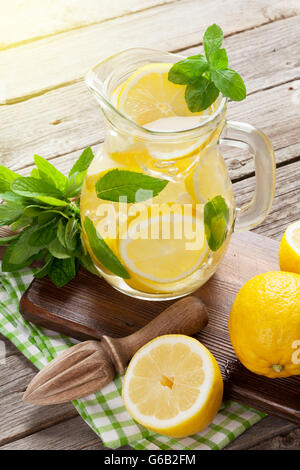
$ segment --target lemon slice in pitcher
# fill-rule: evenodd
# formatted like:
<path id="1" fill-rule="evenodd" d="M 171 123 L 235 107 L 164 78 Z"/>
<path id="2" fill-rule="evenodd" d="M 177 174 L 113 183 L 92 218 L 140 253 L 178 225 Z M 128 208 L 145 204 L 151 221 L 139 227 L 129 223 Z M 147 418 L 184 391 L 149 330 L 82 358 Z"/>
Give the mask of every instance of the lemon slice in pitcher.
<path id="1" fill-rule="evenodd" d="M 168 80 L 168 73 L 172 65 L 167 63 L 152 63 L 140 67 L 124 82 L 120 89 L 117 100 L 117 107 L 137 123 L 142 126 L 162 118 L 180 116 L 194 116 L 201 115 L 201 113 L 192 113 L 188 108 L 185 101 L 185 86 L 174 84 Z"/>
<path id="2" fill-rule="evenodd" d="M 119 252 L 121 260 L 130 272 L 131 276 L 130 282 L 133 287 L 137 287 L 144 282 L 147 286 L 147 280 L 155 283 L 162 284 L 179 281 L 185 278 L 194 272 L 202 263 L 208 252 L 208 248 L 204 233 L 204 228 L 202 222 L 195 217 L 177 214 L 166 214 L 145 218 L 141 220 L 136 219 L 129 224 L 128 231 L 120 236 L 119 247 Z"/>
<path id="3" fill-rule="evenodd" d="M 168 79 L 168 73 L 172 65 L 167 63 L 152 63 L 140 67 L 127 79 L 119 89 L 116 106 L 123 113 L 129 117 L 138 124 L 152 131 L 167 132 L 174 132 L 194 128 L 200 125 L 212 111 L 212 107 L 202 112 L 192 113 L 188 108 L 185 99 L 185 86 L 172 83 Z M 202 136 L 185 141 L 169 143 L 154 142 L 148 141 L 147 148 L 152 158 L 159 160 L 169 160 L 181 158 L 194 153 L 205 146 L 208 136 Z"/>
<path id="4" fill-rule="evenodd" d="M 200 431 L 206 427 L 214 418 L 220 406 L 223 392 L 223 384 L 219 366 L 210 352 L 196 339 L 182 335 L 166 335 L 157 338 L 142 347 L 134 356 L 129 365 L 123 382 L 122 397 L 126 408 L 133 418 L 139 423 L 152 430 L 164 435 L 176 437 L 184 437 Z"/>
<path id="5" fill-rule="evenodd" d="M 189 174 L 185 181 L 187 191 L 193 199 L 203 204 L 217 195 L 222 195 L 227 200 L 231 200 L 233 196 L 231 184 L 227 174 L 226 166 L 220 154 L 214 149 L 210 149 L 204 153 L 204 154 L 195 170 Z"/>

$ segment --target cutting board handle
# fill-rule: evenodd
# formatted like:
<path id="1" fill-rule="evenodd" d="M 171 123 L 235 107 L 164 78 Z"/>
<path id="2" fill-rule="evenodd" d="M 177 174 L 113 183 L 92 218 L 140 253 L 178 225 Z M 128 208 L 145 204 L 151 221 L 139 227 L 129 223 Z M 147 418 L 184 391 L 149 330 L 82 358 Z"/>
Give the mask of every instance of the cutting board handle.
<path id="1" fill-rule="evenodd" d="M 145 344 L 158 336 L 169 334 L 180 334 L 191 335 L 203 329 L 208 324 L 208 315 L 207 310 L 203 302 L 198 297 L 190 296 L 182 299 L 173 304 L 164 311 L 143 328 L 136 332 L 124 338 L 111 338 L 107 336 L 103 336 L 102 338 L 110 352 L 116 368 L 117 373 L 123 373 L 127 364 L 132 356 Z"/>

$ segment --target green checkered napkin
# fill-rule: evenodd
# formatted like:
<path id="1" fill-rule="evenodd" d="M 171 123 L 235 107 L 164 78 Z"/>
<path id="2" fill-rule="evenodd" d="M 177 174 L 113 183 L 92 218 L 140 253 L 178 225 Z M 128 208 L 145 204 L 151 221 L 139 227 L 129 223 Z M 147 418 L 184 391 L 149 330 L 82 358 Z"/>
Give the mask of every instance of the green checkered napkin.
<path id="1" fill-rule="evenodd" d="M 221 449 L 247 429 L 265 416 L 263 413 L 234 402 L 226 402 L 209 427 L 200 433 L 186 438 L 178 439 L 173 439 L 156 434 L 137 424 L 126 411 L 121 398 L 122 377 L 117 377 L 114 381 L 97 393 L 73 402 L 74 405 L 81 416 L 101 439 L 106 447 L 115 448 L 129 444 L 135 449 L 160 450 L 176 449 L 181 450 Z M 77 342 L 77 341 L 49 330 L 37 327 L 23 319 L 18 310 L 19 299 L 33 278 L 31 269 L 26 269 L 19 273 L 7 274 L 0 273 L 0 332 L 15 344 L 15 346 L 40 370 L 59 353 Z"/>

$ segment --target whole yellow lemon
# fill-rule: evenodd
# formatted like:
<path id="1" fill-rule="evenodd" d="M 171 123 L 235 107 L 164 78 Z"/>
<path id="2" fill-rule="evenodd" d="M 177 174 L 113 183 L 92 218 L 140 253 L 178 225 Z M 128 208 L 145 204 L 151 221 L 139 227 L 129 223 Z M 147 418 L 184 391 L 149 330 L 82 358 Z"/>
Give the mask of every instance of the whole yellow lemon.
<path id="1" fill-rule="evenodd" d="M 249 280 L 238 293 L 231 310 L 229 320 L 229 331 L 232 344 L 237 356 L 244 366 L 255 373 L 272 378 L 279 377 L 286 377 L 300 374 L 300 275 L 288 272 L 277 271 L 279 272 L 269 272 L 258 275 Z"/>

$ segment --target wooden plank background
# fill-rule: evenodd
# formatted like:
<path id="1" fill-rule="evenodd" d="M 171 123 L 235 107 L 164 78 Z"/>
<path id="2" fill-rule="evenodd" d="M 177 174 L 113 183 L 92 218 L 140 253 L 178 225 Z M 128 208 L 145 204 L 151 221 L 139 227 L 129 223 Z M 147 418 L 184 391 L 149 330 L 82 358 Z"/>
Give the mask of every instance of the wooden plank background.
<path id="1" fill-rule="evenodd" d="M 220 23 L 225 33 L 225 46 L 228 52 L 231 66 L 239 71 L 245 80 L 248 92 L 247 99 L 240 103 L 229 103 L 228 119 L 246 121 L 262 129 L 270 138 L 274 146 L 277 165 L 277 183 L 274 204 L 270 216 L 254 230 L 279 240 L 287 224 L 300 218 L 300 140 L 299 136 L 300 106 L 300 7 L 299 0 L 173 0 L 82 0 L 26 0 L 0 0 L 0 163 L 25 175 L 31 171 L 34 153 L 38 153 L 52 161 L 58 168 L 66 172 L 85 147 L 91 145 L 96 152 L 104 138 L 104 129 L 98 105 L 86 88 L 82 78 L 90 67 L 112 53 L 124 48 L 138 46 L 159 48 L 187 55 L 202 52 L 201 39 L 205 28 L 213 22 Z M 0 449 L 103 449 L 102 443 L 81 419 L 71 404 L 50 407 L 38 407 L 22 403 L 21 396 L 35 372 L 34 367 L 2 336 L 6 349 L 6 365 L 0 365 Z M 269 416 L 227 447 L 233 449 L 300 448 L 300 430 L 288 422 Z M 253 162 L 250 155 L 231 150 L 225 154 L 238 203 L 243 204 L 250 200 L 254 184 Z"/>

